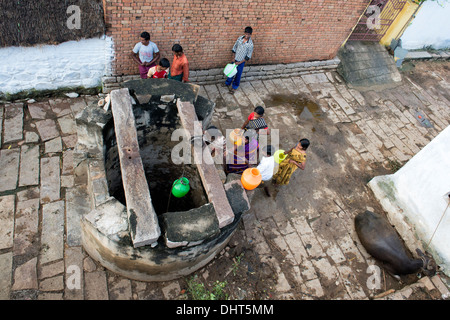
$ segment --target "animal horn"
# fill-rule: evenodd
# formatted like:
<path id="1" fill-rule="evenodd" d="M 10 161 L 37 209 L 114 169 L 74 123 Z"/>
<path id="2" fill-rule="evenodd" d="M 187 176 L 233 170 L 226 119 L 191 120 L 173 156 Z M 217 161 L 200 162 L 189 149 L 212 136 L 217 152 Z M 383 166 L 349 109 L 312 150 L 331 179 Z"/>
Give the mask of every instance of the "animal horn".
<path id="1" fill-rule="evenodd" d="M 416 250 L 416 251 L 423 263 L 422 269 L 428 269 L 430 260 L 418 247 Z"/>

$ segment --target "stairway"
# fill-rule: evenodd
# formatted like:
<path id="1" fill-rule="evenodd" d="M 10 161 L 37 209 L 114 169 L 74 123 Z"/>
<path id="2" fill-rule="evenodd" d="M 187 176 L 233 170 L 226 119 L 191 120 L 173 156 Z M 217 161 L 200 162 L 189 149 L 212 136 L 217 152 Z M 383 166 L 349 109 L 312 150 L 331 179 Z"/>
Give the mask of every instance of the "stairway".
<path id="1" fill-rule="evenodd" d="M 397 86 L 401 81 L 401 76 L 397 68 L 393 57 L 388 52 L 384 46 L 376 42 L 349 41 L 338 51 L 338 57 L 341 61 L 336 71 L 344 78 L 348 85 L 359 88 L 377 86 Z"/>

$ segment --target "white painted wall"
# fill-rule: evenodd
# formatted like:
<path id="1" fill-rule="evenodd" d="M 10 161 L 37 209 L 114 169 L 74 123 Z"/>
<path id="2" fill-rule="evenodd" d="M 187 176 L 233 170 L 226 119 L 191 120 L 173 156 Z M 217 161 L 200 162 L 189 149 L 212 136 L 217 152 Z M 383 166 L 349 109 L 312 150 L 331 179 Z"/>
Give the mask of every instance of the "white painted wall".
<path id="1" fill-rule="evenodd" d="M 411 25 L 407 27 L 401 38 L 403 48 L 409 50 L 421 49 L 427 46 L 431 46 L 435 49 L 439 49 L 450 48 L 450 0 L 439 0 L 435 1 L 427 0 L 422 5 L 416 16 L 412 21 Z"/>
<path id="2" fill-rule="evenodd" d="M 114 55 L 112 38 L 104 36 L 100 38 L 85 39 L 78 41 L 70 41 L 55 45 L 39 45 L 31 47 L 14 47 L 0 48 L 0 94 L 13 94 L 22 91 L 34 89 L 39 90 L 52 90 L 63 87 L 73 87 L 82 86 L 88 88 L 100 85 L 102 76 L 110 74 L 111 62 Z"/>
<path id="3" fill-rule="evenodd" d="M 399 216 L 401 216 L 424 246 L 423 248 L 431 252 L 446 274 L 450 276 L 450 206 L 447 210 L 441 222 L 439 223 L 449 202 L 445 194 L 450 192 L 450 126 L 448 126 L 398 171 L 392 175 L 376 177 L 368 183 L 388 214 L 392 221 L 399 221 Z M 430 248 L 425 247 L 432 237 Z M 401 223 L 398 223 L 399 226 L 401 230 Z M 409 248 L 414 252 L 414 248 Z"/>

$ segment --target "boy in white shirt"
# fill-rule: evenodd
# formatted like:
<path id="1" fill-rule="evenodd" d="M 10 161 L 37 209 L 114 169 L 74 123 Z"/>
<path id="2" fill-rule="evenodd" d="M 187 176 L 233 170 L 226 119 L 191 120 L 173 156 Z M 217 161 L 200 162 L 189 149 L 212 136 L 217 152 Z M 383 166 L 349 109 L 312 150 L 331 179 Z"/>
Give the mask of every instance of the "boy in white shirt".
<path id="1" fill-rule="evenodd" d="M 270 145 L 268 145 L 263 148 L 262 153 L 263 151 L 263 156 L 257 168 L 260 172 L 262 177 L 262 181 L 261 185 L 271 180 L 274 173 L 275 163 L 274 157 L 273 154 L 273 147 Z M 264 190 L 267 196 L 271 196 L 267 186 L 264 185 Z"/>
<path id="2" fill-rule="evenodd" d="M 159 50 L 156 44 L 150 41 L 150 34 L 147 32 L 142 32 L 140 36 L 140 41 L 134 47 L 131 54 L 132 59 L 137 62 L 139 66 L 140 76 L 143 79 L 147 79 L 147 75 L 150 68 L 156 65 L 156 61 L 159 59 L 160 55 Z"/>

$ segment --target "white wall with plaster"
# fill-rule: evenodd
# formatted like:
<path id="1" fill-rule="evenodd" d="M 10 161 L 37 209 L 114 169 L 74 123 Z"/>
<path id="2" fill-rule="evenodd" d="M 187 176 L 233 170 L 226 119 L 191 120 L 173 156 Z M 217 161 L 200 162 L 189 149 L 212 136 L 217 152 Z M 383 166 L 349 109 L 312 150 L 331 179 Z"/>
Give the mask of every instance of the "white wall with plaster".
<path id="1" fill-rule="evenodd" d="M 389 218 L 402 236 L 409 238 L 404 223 L 408 224 L 413 234 L 422 245 L 424 249 L 432 253 L 438 263 L 446 274 L 450 276 L 450 214 L 449 199 L 446 194 L 450 191 L 450 125 L 393 175 L 379 176 L 370 181 L 369 185 L 388 214 Z M 410 240 L 403 238 L 411 251 L 415 251 L 414 245 Z M 427 245 L 432 238 L 429 247 Z"/>
<path id="2" fill-rule="evenodd" d="M 85 39 L 78 41 L 70 41 L 55 45 L 38 45 L 31 47 L 12 47 L 0 48 L 0 94 L 12 94 L 33 89 L 38 90 L 52 90 L 64 87 L 76 87 L 80 86 L 91 88 L 101 85 L 101 77 L 111 73 L 111 63 L 114 57 L 113 42 L 111 37 L 104 36 L 100 38 Z"/>
<path id="3" fill-rule="evenodd" d="M 425 47 L 430 46 L 435 49 L 439 49 L 450 48 L 450 0 L 439 0 L 437 1 L 425 1 L 416 15 L 401 37 L 402 43 L 402 48 L 409 50 L 421 49 Z"/>

